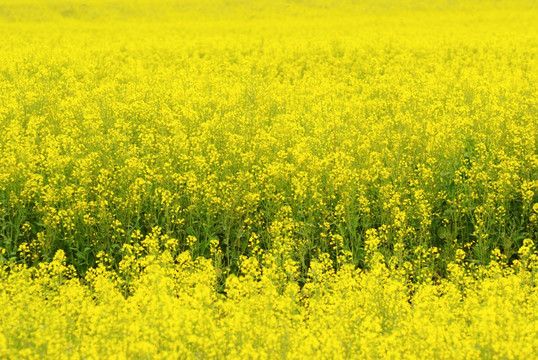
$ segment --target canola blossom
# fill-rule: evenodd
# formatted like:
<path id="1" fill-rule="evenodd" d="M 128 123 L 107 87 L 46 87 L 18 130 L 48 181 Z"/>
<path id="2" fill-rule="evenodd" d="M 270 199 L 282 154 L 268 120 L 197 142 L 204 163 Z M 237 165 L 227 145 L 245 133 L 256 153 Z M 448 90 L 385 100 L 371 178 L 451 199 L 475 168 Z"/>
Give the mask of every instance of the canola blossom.
<path id="1" fill-rule="evenodd" d="M 122 261 L 120 274 L 110 270 L 106 261 L 88 271 L 84 279 L 74 277 L 74 268 L 65 264 L 65 255 L 61 249 L 50 263 L 31 268 L 23 265 L 4 267 L 0 270 L 0 356 L 5 358 L 102 359 L 250 358 L 257 359 L 289 358 L 294 359 L 328 358 L 333 359 L 366 358 L 445 359 L 532 358 L 536 352 L 538 327 L 537 255 L 527 256 L 524 261 L 508 268 L 494 256 L 487 268 L 477 269 L 460 261 L 450 264 L 447 278 L 437 282 L 410 282 L 408 268 L 399 266 L 395 257 L 386 265 L 384 256 L 374 250 L 367 255 L 369 269 L 363 272 L 350 263 L 343 263 L 336 272 L 327 256 L 312 262 L 306 281 L 301 288 L 294 279 L 299 274 L 275 252 L 242 260 L 240 274 L 227 277 L 225 293 L 217 292 L 217 272 L 212 259 L 197 257 L 194 261 L 190 251 L 173 258 L 168 250 L 158 251 L 156 238 L 152 238 Z"/>
<path id="2" fill-rule="evenodd" d="M 362 0 L 248 0 L 0 0 L 0 358 L 149 358 L 449 358 L 531 358 L 538 350 L 538 302 L 536 287 L 538 222 L 538 4 L 533 0 Z"/>

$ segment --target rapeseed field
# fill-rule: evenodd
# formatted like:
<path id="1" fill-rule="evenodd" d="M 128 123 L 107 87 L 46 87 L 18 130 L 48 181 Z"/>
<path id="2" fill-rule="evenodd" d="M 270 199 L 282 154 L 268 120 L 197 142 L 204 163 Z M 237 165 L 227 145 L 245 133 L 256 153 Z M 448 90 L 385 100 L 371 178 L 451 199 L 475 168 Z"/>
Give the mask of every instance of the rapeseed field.
<path id="1" fill-rule="evenodd" d="M 355 358 L 426 359 L 530 359 L 538 353 L 538 4 L 533 0 L 256 0 L 0 0 L 0 359 L 348 359 Z"/>

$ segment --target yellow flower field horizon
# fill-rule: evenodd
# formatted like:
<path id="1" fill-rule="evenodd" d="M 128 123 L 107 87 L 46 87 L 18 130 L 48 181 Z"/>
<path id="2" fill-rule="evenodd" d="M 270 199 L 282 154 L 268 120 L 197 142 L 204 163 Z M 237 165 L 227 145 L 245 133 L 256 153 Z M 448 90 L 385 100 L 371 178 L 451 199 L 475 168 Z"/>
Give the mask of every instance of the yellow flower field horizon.
<path id="1" fill-rule="evenodd" d="M 538 317 L 536 283 L 538 213 L 538 4 L 530 0 L 421 1 L 401 0 L 278 0 L 274 1 L 206 0 L 0 0 L 0 358 L 492 358 L 531 358 L 538 348 Z"/>

